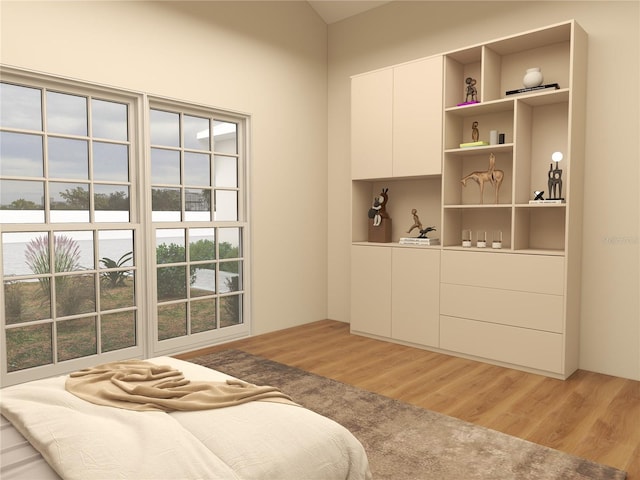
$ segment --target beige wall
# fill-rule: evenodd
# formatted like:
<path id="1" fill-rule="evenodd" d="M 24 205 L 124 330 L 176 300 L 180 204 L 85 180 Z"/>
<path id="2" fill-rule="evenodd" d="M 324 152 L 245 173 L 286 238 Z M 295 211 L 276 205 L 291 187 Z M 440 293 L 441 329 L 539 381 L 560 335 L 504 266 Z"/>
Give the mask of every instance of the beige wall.
<path id="1" fill-rule="evenodd" d="M 327 298 L 327 211 L 324 204 L 327 191 L 327 87 L 326 82 L 327 26 L 305 2 L 266 3 L 232 2 L 15 2 L 1 1 L 1 61 L 5 64 L 252 114 L 252 202 L 253 330 L 256 334 L 326 318 Z"/>
<path id="2" fill-rule="evenodd" d="M 329 220 L 329 318 L 349 321 L 349 255 L 350 233 L 349 208 L 350 195 L 349 144 L 349 77 L 354 74 L 470 45 L 575 18 L 589 34 L 588 107 L 585 173 L 582 324 L 580 368 L 631 378 L 640 379 L 639 246 L 639 117 L 639 7 L 639 2 L 445 2 L 397 1 L 329 26 L 329 182 L 331 206 Z"/>

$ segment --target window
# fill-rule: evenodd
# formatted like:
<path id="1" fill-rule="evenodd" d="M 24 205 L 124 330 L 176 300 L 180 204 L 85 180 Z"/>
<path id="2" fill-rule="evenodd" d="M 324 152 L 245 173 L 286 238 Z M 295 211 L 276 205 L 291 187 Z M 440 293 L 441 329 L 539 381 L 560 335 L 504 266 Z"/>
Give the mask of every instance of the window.
<path id="1" fill-rule="evenodd" d="M 152 217 L 156 258 L 157 341 L 185 338 L 213 330 L 242 324 L 243 286 L 245 225 L 243 219 L 242 191 L 239 179 L 244 176 L 238 148 L 240 135 L 238 123 L 191 109 L 178 109 L 156 102 L 151 102 L 150 117 L 150 142 Z"/>
<path id="2" fill-rule="evenodd" d="M 10 70 L 0 84 L 0 218 L 2 229 L 1 269 L 3 315 L 2 336 L 2 373 L 4 385 L 64 372 L 105 361 L 165 354 L 196 348 L 232 336 L 248 335 L 245 280 L 248 275 L 245 254 L 247 244 L 245 128 L 248 119 L 207 108 L 150 98 L 142 94 L 70 82 Z"/>

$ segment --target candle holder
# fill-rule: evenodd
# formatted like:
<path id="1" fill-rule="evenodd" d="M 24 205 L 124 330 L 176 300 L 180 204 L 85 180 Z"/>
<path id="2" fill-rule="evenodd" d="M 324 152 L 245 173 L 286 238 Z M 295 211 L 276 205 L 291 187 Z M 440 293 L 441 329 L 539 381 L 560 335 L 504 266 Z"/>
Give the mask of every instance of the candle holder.
<path id="1" fill-rule="evenodd" d="M 462 233 L 462 246 L 466 248 L 468 248 L 472 246 L 472 234 L 471 230 L 463 230 Z"/>
<path id="2" fill-rule="evenodd" d="M 486 248 L 487 244 L 486 237 L 486 231 L 479 231 L 477 234 L 476 248 Z"/>
<path id="3" fill-rule="evenodd" d="M 501 249 L 502 247 L 502 232 L 500 231 L 494 231 L 492 235 L 492 248 L 497 249 Z"/>

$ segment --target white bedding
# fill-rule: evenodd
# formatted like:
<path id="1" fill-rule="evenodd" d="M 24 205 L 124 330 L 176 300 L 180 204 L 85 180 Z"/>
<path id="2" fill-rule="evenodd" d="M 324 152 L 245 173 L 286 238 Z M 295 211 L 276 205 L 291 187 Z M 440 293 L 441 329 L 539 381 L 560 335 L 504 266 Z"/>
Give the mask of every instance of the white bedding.
<path id="1" fill-rule="evenodd" d="M 201 411 L 179 412 L 140 412 L 92 404 L 66 391 L 64 387 L 66 375 L 5 388 L 0 393 L 0 411 L 32 444 L 63 479 L 126 479 L 137 480 L 184 479 L 329 480 L 334 479 L 357 480 L 371 478 L 366 455 L 362 446 L 350 432 L 335 422 L 299 406 L 263 401 L 256 401 L 231 407 Z M 225 381 L 229 376 L 211 369 L 168 357 L 159 357 L 148 361 L 161 365 L 168 365 L 183 372 L 188 379 L 196 381 Z"/>

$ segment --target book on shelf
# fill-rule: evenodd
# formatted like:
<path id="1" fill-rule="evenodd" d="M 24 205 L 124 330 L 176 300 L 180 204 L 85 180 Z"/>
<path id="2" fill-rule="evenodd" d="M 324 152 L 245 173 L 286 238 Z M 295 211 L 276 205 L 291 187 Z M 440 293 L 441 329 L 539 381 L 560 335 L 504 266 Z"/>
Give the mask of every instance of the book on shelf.
<path id="1" fill-rule="evenodd" d="M 565 200 L 563 199 L 543 199 L 541 200 L 529 200 L 529 204 L 560 204 L 565 202 Z"/>
<path id="2" fill-rule="evenodd" d="M 552 84 L 547 84 L 534 87 L 523 88 L 512 90 L 506 91 L 506 95 L 511 95 L 515 94 L 526 93 L 536 91 L 550 89 L 558 89 L 560 88 L 558 83 L 550 83 Z"/>
<path id="3" fill-rule="evenodd" d="M 485 141 L 478 141 L 474 142 L 460 143 L 460 148 L 476 147 L 481 146 L 485 146 L 489 145 L 489 143 Z"/>
<path id="4" fill-rule="evenodd" d="M 430 238 L 408 237 L 402 237 L 398 240 L 400 244 L 409 245 L 427 245 L 425 246 L 440 245 L 440 240 L 436 238 Z"/>

